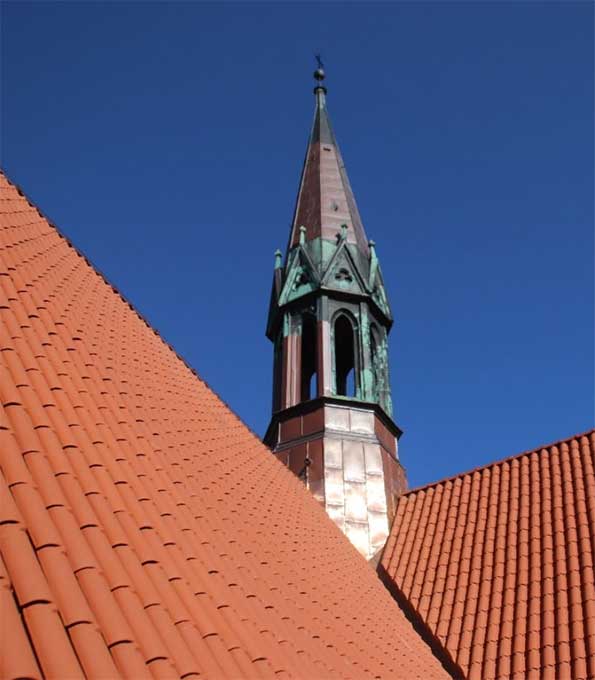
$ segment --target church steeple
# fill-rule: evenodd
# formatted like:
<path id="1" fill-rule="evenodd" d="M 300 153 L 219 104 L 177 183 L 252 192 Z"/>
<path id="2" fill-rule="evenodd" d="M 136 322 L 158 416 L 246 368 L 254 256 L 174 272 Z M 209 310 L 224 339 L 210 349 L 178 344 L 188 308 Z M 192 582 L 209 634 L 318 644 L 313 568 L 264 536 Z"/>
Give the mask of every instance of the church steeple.
<path id="1" fill-rule="evenodd" d="M 315 73 L 315 115 L 307 149 L 284 265 L 277 250 L 266 336 L 274 343 L 273 416 L 264 439 L 276 455 L 299 476 L 361 552 L 369 558 L 381 548 L 388 534 L 397 496 L 407 487 L 404 472 L 398 460 L 397 440 L 401 433 L 392 418 L 392 405 L 388 365 L 388 335 L 393 322 L 374 243 L 367 239 L 328 114 L 325 87 L 320 83 L 325 76 L 320 66 Z"/>

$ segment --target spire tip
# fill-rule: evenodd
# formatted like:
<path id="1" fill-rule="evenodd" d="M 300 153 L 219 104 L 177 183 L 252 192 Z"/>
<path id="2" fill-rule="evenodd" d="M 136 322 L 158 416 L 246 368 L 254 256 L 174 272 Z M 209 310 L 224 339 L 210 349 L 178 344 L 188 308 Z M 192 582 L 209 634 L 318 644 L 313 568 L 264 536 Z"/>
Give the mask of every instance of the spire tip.
<path id="1" fill-rule="evenodd" d="M 318 83 L 320 87 L 322 82 L 325 78 L 325 73 L 322 60 L 320 54 L 316 54 L 315 58 L 317 62 L 317 67 L 314 72 L 313 76 Z"/>

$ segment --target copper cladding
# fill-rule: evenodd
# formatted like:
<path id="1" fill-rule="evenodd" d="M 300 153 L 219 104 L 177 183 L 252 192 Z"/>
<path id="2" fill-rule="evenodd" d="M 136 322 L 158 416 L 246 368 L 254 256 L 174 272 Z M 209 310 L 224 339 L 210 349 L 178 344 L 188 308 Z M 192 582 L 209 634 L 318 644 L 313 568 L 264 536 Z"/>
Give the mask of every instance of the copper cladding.
<path id="1" fill-rule="evenodd" d="M 380 445 L 374 435 L 374 412 L 338 406 L 326 406 L 325 411 L 325 427 L 335 435 L 324 437 L 324 453 L 325 507 L 329 514 L 363 556 L 369 559 L 382 547 L 388 535 L 389 522 L 386 493 L 386 482 Z"/>

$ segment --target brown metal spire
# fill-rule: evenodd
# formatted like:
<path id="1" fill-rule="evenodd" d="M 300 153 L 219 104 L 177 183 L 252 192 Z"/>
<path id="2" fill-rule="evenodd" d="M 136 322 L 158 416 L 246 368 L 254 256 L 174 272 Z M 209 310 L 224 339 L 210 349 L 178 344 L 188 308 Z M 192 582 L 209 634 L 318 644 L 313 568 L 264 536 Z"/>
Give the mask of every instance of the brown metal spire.
<path id="1" fill-rule="evenodd" d="M 318 58 L 318 67 L 314 74 L 317 84 L 314 90 L 316 101 L 314 120 L 305 159 L 291 232 L 289 247 L 299 244 L 300 225 L 306 227 L 306 240 L 322 239 L 335 242 L 342 225 L 347 225 L 347 242 L 356 245 L 364 255 L 368 255 L 368 242 L 340 152 L 332 128 L 326 104 L 327 89 L 321 84 L 326 75 Z"/>

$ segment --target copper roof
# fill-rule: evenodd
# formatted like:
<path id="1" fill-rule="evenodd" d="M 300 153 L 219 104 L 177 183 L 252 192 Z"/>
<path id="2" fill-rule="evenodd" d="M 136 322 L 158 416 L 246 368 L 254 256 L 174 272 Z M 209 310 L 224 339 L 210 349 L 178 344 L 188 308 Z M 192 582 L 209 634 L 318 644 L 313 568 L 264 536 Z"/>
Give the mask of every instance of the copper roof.
<path id="1" fill-rule="evenodd" d="M 368 566 L 297 479 L 265 447 L 82 256 L 0 174 L 0 401 L 0 490 L 0 569 L 2 626 L 0 668 L 1 678 L 161 677 L 248 678 L 296 677 L 307 678 L 443 678 L 448 676 Z"/>
<path id="2" fill-rule="evenodd" d="M 299 243 L 299 228 L 303 225 L 306 229 L 306 241 L 318 238 L 334 241 L 341 230 L 341 225 L 347 224 L 347 242 L 355 244 L 367 257 L 368 251 L 368 241 L 350 184 L 342 157 L 332 129 L 326 103 L 326 89 L 320 86 L 315 88 L 316 100 L 314 120 L 304 163 L 298 196 L 290 235 L 289 248 Z"/>
<path id="3" fill-rule="evenodd" d="M 441 646 L 444 654 L 458 665 L 460 675 L 476 680 L 542 678 L 561 680 L 595 679 L 595 430 L 410 492 L 401 497 L 390 537 L 381 560 L 380 571 L 397 600 L 403 601 L 427 640 Z"/>

